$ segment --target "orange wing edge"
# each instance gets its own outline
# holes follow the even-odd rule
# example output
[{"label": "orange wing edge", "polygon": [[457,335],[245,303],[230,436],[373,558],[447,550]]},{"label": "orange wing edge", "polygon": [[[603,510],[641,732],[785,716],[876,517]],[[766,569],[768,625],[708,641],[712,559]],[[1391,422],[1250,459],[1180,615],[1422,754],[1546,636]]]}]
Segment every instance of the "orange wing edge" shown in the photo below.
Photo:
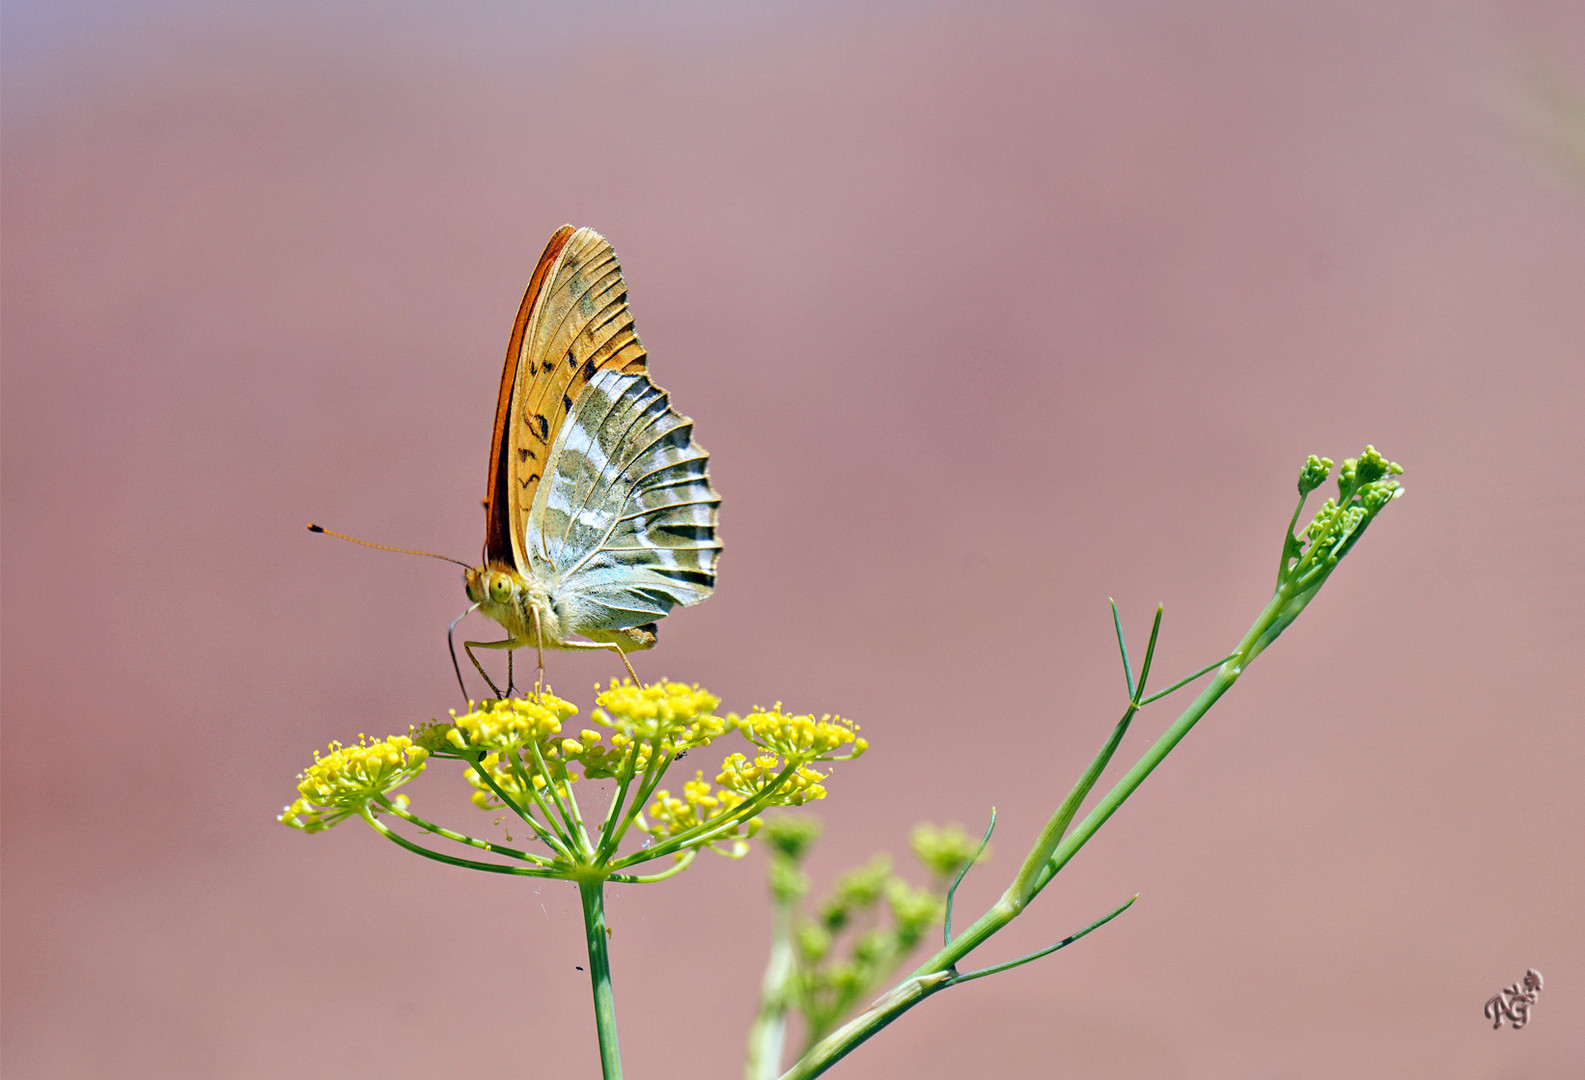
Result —
[{"label": "orange wing edge", "polygon": [[520,306],[507,349],[495,417],[486,495],[484,501],[486,532],[483,550],[484,566],[498,563],[514,567],[515,557],[511,540],[507,490],[508,474],[506,429],[510,422],[512,399],[524,339],[552,270],[575,230],[570,224],[561,227],[552,235],[533,273]]}]

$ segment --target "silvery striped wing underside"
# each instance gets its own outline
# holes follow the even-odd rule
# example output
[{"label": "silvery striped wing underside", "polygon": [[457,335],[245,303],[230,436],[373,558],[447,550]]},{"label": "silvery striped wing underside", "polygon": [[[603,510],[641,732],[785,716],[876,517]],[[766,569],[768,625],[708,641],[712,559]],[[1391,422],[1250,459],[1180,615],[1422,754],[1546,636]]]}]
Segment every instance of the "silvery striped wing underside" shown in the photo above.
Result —
[{"label": "silvery striped wing underside", "polygon": [[524,545],[530,572],[548,584],[566,628],[576,633],[641,626],[667,614],[673,606],[697,603],[712,592],[721,544],[716,534],[719,497],[709,484],[706,451],[692,440],[692,421],[671,410],[668,397],[643,371],[600,370],[581,388],[557,434],[529,512]]}]

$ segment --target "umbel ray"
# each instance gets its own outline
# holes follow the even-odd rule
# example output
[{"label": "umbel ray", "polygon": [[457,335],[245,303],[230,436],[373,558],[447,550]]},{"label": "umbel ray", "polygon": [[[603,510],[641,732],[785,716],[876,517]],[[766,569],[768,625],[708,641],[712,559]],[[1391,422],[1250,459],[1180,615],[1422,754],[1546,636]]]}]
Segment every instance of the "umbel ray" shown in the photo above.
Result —
[{"label": "umbel ray", "polygon": [[508,635],[498,642],[464,641],[464,650],[496,696],[503,696],[472,650],[508,649],[507,694],[512,690],[511,650],[532,646],[538,659],[536,688],[543,685],[544,649],[609,649],[638,681],[626,653],[654,647],[658,621],[676,605],[693,605],[712,593],[721,545],[717,532],[719,497],[709,483],[707,453],[692,438],[693,422],[671,408],[668,395],[647,374],[647,356],[636,334],[619,264],[609,243],[592,229],[565,226],[554,232],[530,279],[509,340],[496,410],[484,507],[487,521],[481,566],[426,552],[367,543],[311,524],[308,528],[372,547],[443,559],[465,566],[464,582],[471,606],[454,620],[447,636],[458,681],[468,698],[452,640],[457,621],[476,610],[497,621]]}]

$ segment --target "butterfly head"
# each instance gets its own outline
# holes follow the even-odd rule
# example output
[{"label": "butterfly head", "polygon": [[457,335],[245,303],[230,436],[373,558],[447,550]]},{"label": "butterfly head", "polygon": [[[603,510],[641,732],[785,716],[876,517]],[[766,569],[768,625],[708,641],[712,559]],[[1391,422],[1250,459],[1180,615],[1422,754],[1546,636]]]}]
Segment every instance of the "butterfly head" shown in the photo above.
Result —
[{"label": "butterfly head", "polygon": [[484,567],[469,567],[464,576],[466,591],[470,600],[484,608],[509,605],[512,599],[525,584],[521,576],[514,571],[499,565],[488,565]]}]

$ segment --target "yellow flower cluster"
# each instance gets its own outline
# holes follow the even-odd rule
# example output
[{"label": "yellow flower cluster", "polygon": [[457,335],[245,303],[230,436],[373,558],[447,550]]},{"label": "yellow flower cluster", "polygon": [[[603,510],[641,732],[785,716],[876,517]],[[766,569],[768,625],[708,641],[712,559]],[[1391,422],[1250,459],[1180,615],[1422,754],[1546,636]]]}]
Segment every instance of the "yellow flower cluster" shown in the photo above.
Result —
[{"label": "yellow flower cluster", "polygon": [[[474,804],[491,811],[508,806],[531,823],[539,837],[564,854],[588,846],[572,785],[580,779],[616,779],[614,801],[600,835],[619,839],[630,825],[652,836],[651,857],[691,857],[702,846],[737,857],[760,827],[759,812],[773,806],[801,805],[826,796],[820,763],[852,759],[867,748],[852,724],[839,718],[785,715],[781,705],[743,717],[716,715],[719,698],[696,685],[667,681],[646,685],[614,680],[597,696],[589,727],[574,731],[567,728],[579,708],[550,694],[470,703],[467,713],[412,728],[407,735],[346,747],[337,744],[298,779],[301,798],[282,813],[281,820],[304,831],[318,831],[368,809],[395,811],[413,827],[457,839],[407,811],[405,798],[388,801],[385,794],[420,772],[429,757],[464,762]],[[753,747],[727,756],[712,784],[701,770],[677,792],[658,789],[665,766],[729,733],[742,734]],[[642,850],[613,865],[643,862]]]},{"label": "yellow flower cluster", "polygon": [[[470,799],[478,808],[489,810],[499,809],[504,805],[495,788],[505,793],[519,806],[528,806],[533,800],[528,795],[523,781],[527,780],[536,793],[543,792],[549,782],[530,755],[510,752],[506,755],[498,753],[487,754],[480,759],[479,765],[490,777],[497,787],[493,788],[479,774],[477,770],[470,769],[465,775],[468,782],[475,790]],[[567,784],[577,777],[568,773],[559,759],[547,758],[545,763],[556,777],[558,793],[565,795]],[[519,768],[512,767],[515,760]]]},{"label": "yellow flower cluster", "polygon": [[[562,748],[568,761],[575,760],[583,765],[585,775],[592,780],[616,777],[629,767],[634,774],[645,772],[653,756],[652,746],[646,742],[636,742],[621,730],[613,733],[608,745],[598,745],[603,737],[600,732],[584,730],[577,741],[565,740]],[[600,723],[601,715],[597,712],[593,719]],[[634,762],[629,765],[630,756]]]},{"label": "yellow flower cluster", "polygon": [[[855,726],[838,716],[827,715],[818,720],[811,715],[784,715],[779,701],[772,710],[757,710],[736,722],[743,735],[758,746],[796,761],[847,760],[857,757],[867,749],[867,741],[857,735]],[[837,752],[848,743],[852,747],[846,754]]]},{"label": "yellow flower cluster", "polygon": [[739,806],[744,800],[731,791],[712,791],[712,785],[703,779],[703,771],[696,771],[695,779],[685,782],[681,799],[664,789],[657,791],[646,821],[642,823],[645,831],[658,838],[673,836],[718,818]]},{"label": "yellow flower cluster", "polygon": [[423,771],[428,752],[403,735],[371,742],[361,735],[356,747],[331,742],[328,755],[321,757],[316,751],[314,764],[298,776],[297,788],[301,797],[286,808],[278,819],[289,826],[309,832],[321,831],[355,814],[371,801],[405,783]]},{"label": "yellow flower cluster", "polygon": [[821,783],[826,775],[804,764],[796,764],[788,775],[772,789],[772,785],[787,767],[776,754],[760,752],[752,761],[740,753],[733,753],[724,760],[717,781],[723,788],[746,798],[767,792],[766,805],[802,805],[807,802],[824,798],[827,792]]},{"label": "yellow flower cluster", "polygon": [[[655,793],[655,802],[651,802],[647,817],[640,817],[636,825],[660,841],[717,820],[743,804],[743,798],[732,791],[712,791],[703,771],[696,771],[693,780],[683,783],[683,796],[679,798],[663,788]],[[748,853],[748,838],[759,831],[759,817],[740,822],[707,845],[723,855],[742,856]]]},{"label": "yellow flower cluster", "polygon": [[713,714],[720,698],[694,685],[666,681],[637,687],[629,680],[618,682],[613,679],[609,688],[596,697],[598,707],[592,715],[595,722],[611,728],[634,741],[659,740],[662,751],[679,752],[705,745],[730,728],[730,722]]},{"label": "yellow flower cluster", "polygon": [[576,706],[547,692],[531,698],[489,699],[478,703],[474,710],[462,716],[453,716],[453,728],[446,735],[447,740],[455,749],[511,751],[545,739],[560,732],[562,722],[577,714]]}]

